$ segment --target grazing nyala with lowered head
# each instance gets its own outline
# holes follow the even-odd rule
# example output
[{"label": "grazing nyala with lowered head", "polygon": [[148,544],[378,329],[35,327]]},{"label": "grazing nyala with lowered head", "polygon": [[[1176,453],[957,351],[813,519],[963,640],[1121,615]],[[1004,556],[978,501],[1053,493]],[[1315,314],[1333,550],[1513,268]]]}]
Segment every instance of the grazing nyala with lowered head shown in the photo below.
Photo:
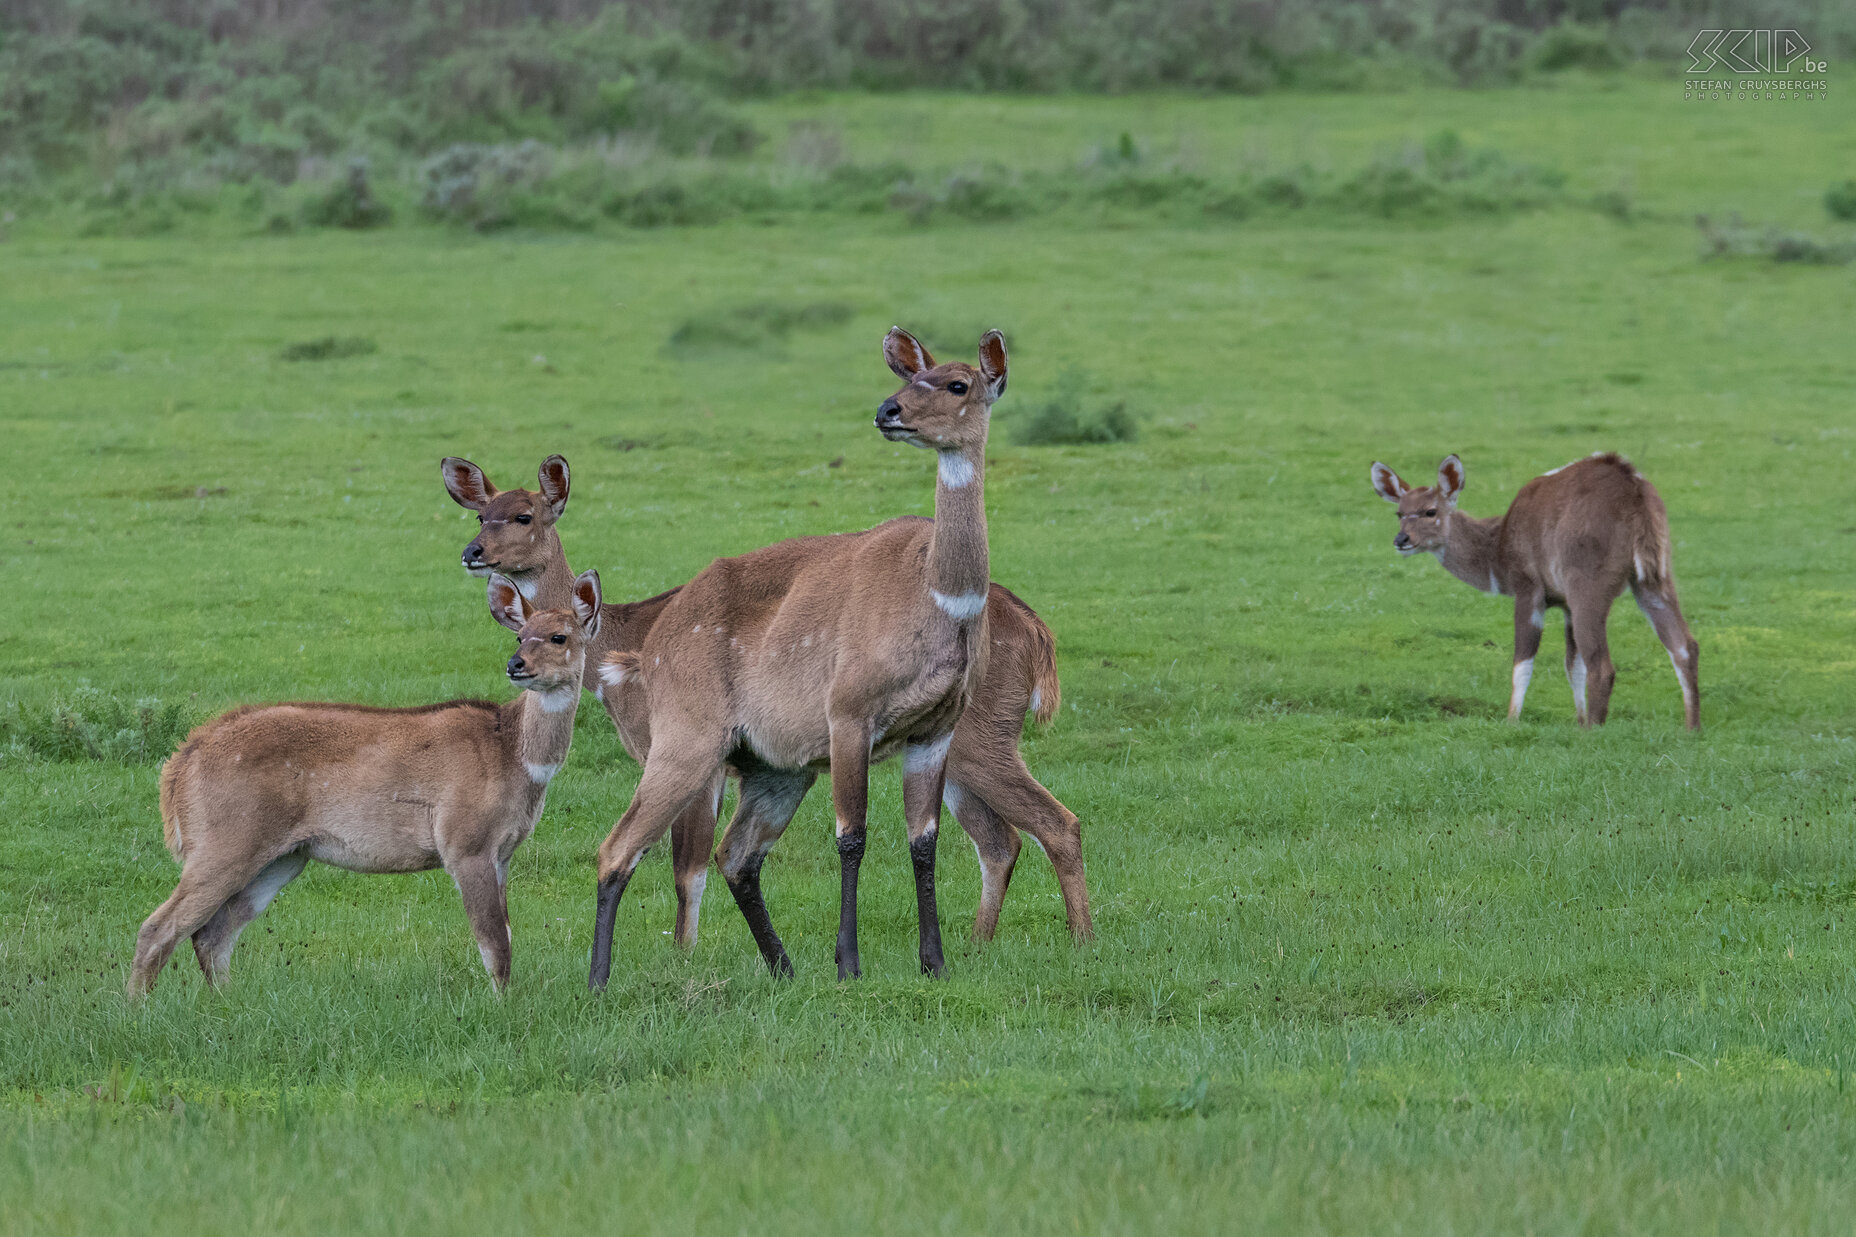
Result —
[{"label": "grazing nyala with lowered head", "polygon": [[511,952],[505,887],[511,855],[532,831],[542,811],[545,791],[568,754],[587,648],[599,626],[600,590],[596,572],[574,580],[570,607],[544,610],[530,605],[509,580],[492,576],[487,590],[491,614],[520,640],[505,670],[523,694],[506,705],[467,699],[418,708],[382,708],[336,703],[295,703],[241,707],[195,729],[161,771],[159,797],[167,846],[184,868],[175,892],[141,926],[129,982],[131,994],[147,993],[181,938],[190,936],[208,982],[224,980],[238,935],[312,859],[361,873],[405,873],[442,867],[451,875],[462,897],[486,968],[499,991],[509,981]]},{"label": "grazing nyala with lowered head", "polygon": [[[956,727],[947,757],[943,800],[974,843],[983,876],[973,931],[976,940],[992,939],[1021,848],[1019,829],[1036,840],[1056,871],[1071,932],[1079,942],[1093,935],[1077,817],[1032,776],[1017,748],[1027,714],[1046,724],[1059,708],[1061,692],[1052,633],[1030,607],[997,582],[989,587],[987,614],[991,645],[986,669]],[[442,462],[443,482],[454,501],[478,514],[478,529],[462,553],[462,562],[474,575],[493,571],[509,577],[535,606],[562,606],[573,579],[555,525],[567,509],[571,480],[567,459],[555,454],[540,464],[537,490],[499,490],[475,463],[452,456]],[[615,723],[626,751],[642,764],[650,751],[649,711],[642,680],[602,661],[609,653],[636,651],[678,589],[637,603],[604,603],[599,635],[588,650],[585,680]],[[674,938],[683,948],[694,946],[709,860],[715,847],[716,802],[698,795],[671,826],[673,872],[678,898]],[[718,857],[729,887],[754,903],[762,862],[799,801],[782,798],[769,807],[764,776],[758,797],[742,799]],[[777,975],[791,971],[790,961],[770,938],[766,963]],[[774,810],[788,814],[777,821],[768,819]]]},{"label": "grazing nyala with lowered head", "polygon": [[1683,695],[1687,728],[1699,728],[1698,647],[1681,614],[1670,561],[1670,538],[1664,506],[1655,488],[1625,458],[1602,452],[1534,478],[1519,490],[1505,516],[1479,519],[1459,512],[1455,503],[1464,486],[1464,466],[1455,454],[1441,461],[1436,485],[1413,489],[1383,462],[1372,465],[1374,491],[1399,508],[1399,530],[1393,542],[1401,554],[1431,553],[1455,576],[1481,590],[1515,598],[1515,648],[1509,717],[1519,718],[1542,635],[1545,609],[1557,606],[1567,611],[1565,665],[1580,723],[1594,726],[1605,722],[1616,670],[1608,652],[1606,625],[1611,605],[1628,587],[1671,658]]}]

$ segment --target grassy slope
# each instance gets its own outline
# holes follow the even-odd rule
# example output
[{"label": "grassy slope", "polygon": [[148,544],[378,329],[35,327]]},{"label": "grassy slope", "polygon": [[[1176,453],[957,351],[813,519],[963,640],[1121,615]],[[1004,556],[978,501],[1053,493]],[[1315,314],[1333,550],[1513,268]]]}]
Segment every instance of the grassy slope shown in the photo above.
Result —
[{"label": "grassy slope", "polygon": [[[657,591],[721,553],[928,508],[927,464],[868,430],[868,408],[891,388],[875,344],[891,320],[923,325],[932,341],[996,320],[1015,344],[1012,401],[1032,402],[1071,364],[1152,415],[1139,444],[991,450],[994,568],[1058,630],[1068,703],[1057,726],[1027,741],[1033,769],[1084,818],[1101,941],[1071,950],[1047,864],[1026,854],[995,946],[956,948],[945,985],[917,980],[895,773],[877,775],[863,984],[830,981],[835,882],[825,796],[808,801],[766,878],[801,978],[772,985],[727,899],[714,899],[695,958],[674,955],[667,865],[654,856],[625,903],[614,984],[602,1001],[582,993],[592,852],[636,778],[593,713],[513,878],[518,986],[491,999],[448,880],[309,873],[248,934],[223,997],[176,970],[142,1010],[118,995],[134,927],[172,883],[154,812],[153,766],[0,765],[0,1229],[329,1227],[398,1232],[623,1220],[667,1228],[854,1226],[1209,1230],[1262,1219],[1317,1229],[1845,1228],[1852,1210],[1851,799],[1856,543],[1849,506],[1849,271],[1698,263],[1691,228],[1562,212],[1436,228],[750,227],[570,240],[468,239],[421,232],[218,242],[30,242],[2,252],[0,415],[21,488],[1,544],[0,644],[11,698],[38,703],[85,681],[119,695],[184,697],[203,714],[240,698],[499,696],[507,642],[454,562],[470,527],[437,485],[437,457],[462,452],[511,485],[556,449],[576,466],[566,545],[617,597]],[[880,134],[932,111],[939,158],[965,158],[966,108],[998,118],[988,151],[1066,159],[1150,108],[1220,150],[1308,131],[1337,152],[1457,125],[1468,139],[1565,164],[1600,188],[1621,168],[1658,210],[1722,209],[1795,222],[1852,147],[1848,108],[1697,111],[1646,92],[1236,101],[814,101]],[[1684,600],[1701,642],[1707,733],[1687,738],[1669,665],[1627,604],[1614,614],[1614,724],[1580,734],[1559,675],[1538,675],[1524,725],[1504,724],[1510,610],[1389,549],[1394,524],[1365,481],[1376,455],[1417,476],[1450,449],[1469,463],[1468,509],[1493,512],[1528,475],[1600,446],[1629,452],[1669,502]],[[851,323],[792,337],[783,353],[669,355],[663,341],[684,319],[763,299],[849,301]],[[285,365],[281,345],[325,333],[375,336],[374,356]],[[975,862],[951,837],[941,889],[956,937],[978,894]]]}]

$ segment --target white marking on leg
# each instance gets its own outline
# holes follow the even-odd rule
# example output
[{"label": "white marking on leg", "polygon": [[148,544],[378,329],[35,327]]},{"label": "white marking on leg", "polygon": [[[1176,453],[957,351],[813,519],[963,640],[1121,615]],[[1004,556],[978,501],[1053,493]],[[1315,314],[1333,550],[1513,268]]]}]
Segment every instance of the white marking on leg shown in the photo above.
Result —
[{"label": "white marking on leg", "polygon": [[536,784],[547,785],[559,771],[561,767],[561,763],[539,763],[525,760],[525,767],[530,780]]},{"label": "white marking on leg", "polygon": [[919,773],[939,767],[945,762],[947,752],[951,744],[952,732],[929,744],[910,744],[905,747],[904,758],[904,773]]},{"label": "white marking on leg", "polygon": [[701,903],[706,884],[707,872],[706,868],[692,877],[687,890],[687,913],[686,922],[693,927],[697,921]]},{"label": "white marking on leg", "polygon": [[1486,591],[1492,595],[1499,595],[1501,590],[1495,572],[1492,568],[1489,575],[1489,583]]},{"label": "white marking on leg", "polygon": [[963,796],[959,787],[951,782],[944,782],[942,798],[943,804],[951,811],[958,813]]},{"label": "white marking on leg", "polygon": [[1544,610],[1541,606],[1536,606],[1530,616],[1530,622],[1533,628],[1538,631],[1544,629]]},{"label": "white marking on leg", "polygon": [[1685,704],[1692,707],[1696,697],[1695,689],[1691,681],[1690,674],[1685,668],[1684,664],[1687,660],[1687,648],[1669,650],[1669,654],[1680,684]]},{"label": "white marking on leg", "polygon": [[987,593],[983,591],[953,596],[946,595],[936,590],[931,589],[931,595],[937,606],[945,613],[958,621],[967,621],[979,615],[984,609],[987,603]]},{"label": "white marking on leg", "polygon": [[1522,709],[1524,700],[1533,672],[1534,658],[1529,658],[1514,664],[1512,674],[1512,690],[1509,714],[1512,719],[1518,717]]},{"label": "white marking on leg", "polygon": [[959,451],[944,451],[939,453],[938,476],[941,484],[950,489],[961,489],[971,483],[975,476],[975,468],[971,460]]},{"label": "white marking on leg", "polygon": [[484,968],[494,981],[495,975],[495,966],[493,956],[488,947],[479,942],[479,949]]},{"label": "white marking on leg", "polygon": [[1582,719],[1586,716],[1586,690],[1587,670],[1583,657],[1576,654],[1568,669],[1568,677],[1572,692],[1578,717]]}]

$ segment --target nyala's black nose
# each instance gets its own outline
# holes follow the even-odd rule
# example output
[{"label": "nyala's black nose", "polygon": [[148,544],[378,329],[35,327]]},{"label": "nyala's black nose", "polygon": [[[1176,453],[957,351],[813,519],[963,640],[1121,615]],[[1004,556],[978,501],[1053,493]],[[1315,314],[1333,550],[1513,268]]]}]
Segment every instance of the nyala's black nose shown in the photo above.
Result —
[{"label": "nyala's black nose", "polygon": [[523,659],[519,654],[511,657],[507,664],[507,674],[514,675],[524,672],[525,664]]},{"label": "nyala's black nose", "polygon": [[900,403],[893,397],[884,401],[879,408],[875,423],[879,428],[886,427],[892,427],[898,423],[900,414]]},{"label": "nyala's black nose", "polygon": [[481,563],[482,553],[480,545],[474,541],[465,548],[462,554],[462,561],[465,566],[474,566]]},{"label": "nyala's black nose", "polygon": [[1402,531],[1395,538],[1395,548],[1403,549],[1408,547],[1411,544],[1409,535]]}]

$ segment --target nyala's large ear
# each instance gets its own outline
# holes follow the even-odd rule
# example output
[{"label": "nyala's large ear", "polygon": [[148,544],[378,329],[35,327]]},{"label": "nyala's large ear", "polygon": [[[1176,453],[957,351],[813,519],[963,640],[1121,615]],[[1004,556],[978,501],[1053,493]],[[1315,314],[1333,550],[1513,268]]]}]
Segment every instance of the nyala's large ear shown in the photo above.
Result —
[{"label": "nyala's large ear", "polygon": [[1438,487],[1445,501],[1453,504],[1464,487],[1465,480],[1464,469],[1460,459],[1452,453],[1441,462],[1438,472]]},{"label": "nyala's large ear", "polygon": [[532,612],[520,592],[508,578],[493,573],[489,577],[487,592],[488,604],[493,618],[501,625],[513,631],[520,632]]},{"label": "nyala's large ear", "polygon": [[573,608],[588,641],[597,637],[601,622],[601,607],[602,595],[599,577],[596,570],[589,570],[576,577],[573,586]]},{"label": "nyala's large ear", "polygon": [[538,471],[539,491],[549,505],[552,518],[558,520],[565,511],[570,491],[570,475],[568,463],[562,455],[554,454],[544,460]]},{"label": "nyala's large ear", "polygon": [[446,457],[441,464],[442,475],[447,492],[459,505],[471,510],[482,510],[499,493],[480,468],[470,461],[455,457]]},{"label": "nyala's large ear", "polygon": [[1385,501],[1397,504],[1410,487],[1388,466],[1381,462],[1374,461],[1371,470],[1371,478],[1374,489]]},{"label": "nyala's large ear", "polygon": [[886,335],[884,343],[885,359],[892,371],[905,381],[911,381],[919,374],[934,367],[935,362],[923,345],[912,335],[896,325]]},{"label": "nyala's large ear", "polygon": [[995,401],[1004,393],[1007,383],[1007,355],[1004,337],[998,329],[988,330],[978,345],[982,372],[987,382],[986,399],[989,404]]}]

